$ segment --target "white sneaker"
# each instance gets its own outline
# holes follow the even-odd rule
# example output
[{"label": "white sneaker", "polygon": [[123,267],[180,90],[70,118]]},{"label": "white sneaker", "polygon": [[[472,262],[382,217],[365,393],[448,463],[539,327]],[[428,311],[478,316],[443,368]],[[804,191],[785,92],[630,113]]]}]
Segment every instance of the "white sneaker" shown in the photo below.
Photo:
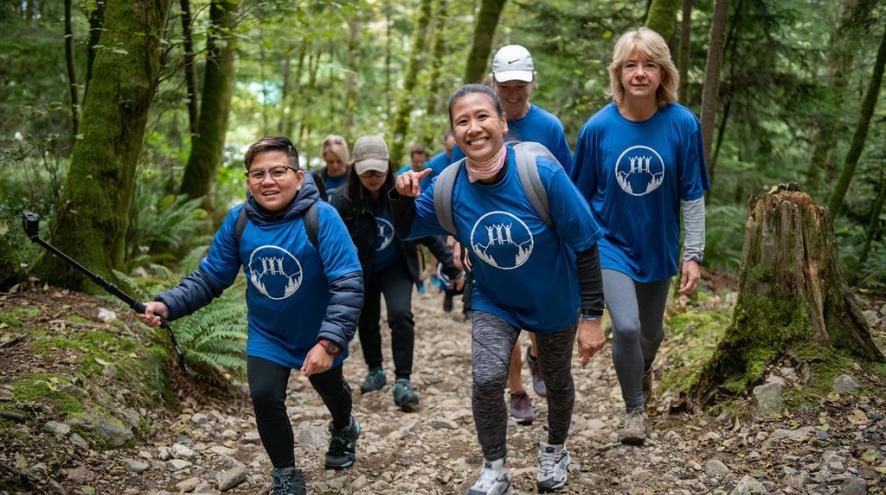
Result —
[{"label": "white sneaker", "polygon": [[540,442],[538,454],[538,462],[537,485],[540,492],[550,492],[555,491],[561,488],[566,484],[570,457],[569,453],[563,444],[559,445],[554,445]]},{"label": "white sneaker", "polygon": [[504,459],[500,459],[495,461],[486,461],[480,473],[479,480],[467,491],[467,495],[512,495],[512,490],[511,488],[512,476],[510,469],[504,467]]}]

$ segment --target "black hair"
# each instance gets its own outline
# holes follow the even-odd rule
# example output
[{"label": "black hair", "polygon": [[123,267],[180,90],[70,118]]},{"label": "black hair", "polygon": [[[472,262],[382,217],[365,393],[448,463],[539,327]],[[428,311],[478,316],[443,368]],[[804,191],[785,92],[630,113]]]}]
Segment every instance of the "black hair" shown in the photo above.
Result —
[{"label": "black hair", "polygon": [[[355,165],[350,165],[345,183],[342,187],[343,191],[336,190],[336,194],[343,192],[356,208],[368,209],[372,209],[373,205],[378,203],[373,201],[368,191],[363,185],[359,178]],[[395,187],[394,164],[388,160],[388,165],[384,183],[382,187],[379,201],[386,209],[388,200],[388,192]]]},{"label": "black hair", "polygon": [[491,98],[494,104],[497,113],[499,117],[503,117],[504,112],[502,104],[494,89],[486,85],[480,84],[466,84],[457,89],[451,94],[448,105],[449,111],[450,126],[453,126],[453,110],[455,102],[459,99],[469,94],[476,93],[484,94]]},{"label": "black hair", "polygon": [[287,155],[291,166],[297,170],[299,169],[298,156],[297,150],[288,137],[278,136],[264,136],[252,144],[247,151],[244,157],[244,165],[248,171],[254,159],[258,154],[270,151],[280,151]]}]

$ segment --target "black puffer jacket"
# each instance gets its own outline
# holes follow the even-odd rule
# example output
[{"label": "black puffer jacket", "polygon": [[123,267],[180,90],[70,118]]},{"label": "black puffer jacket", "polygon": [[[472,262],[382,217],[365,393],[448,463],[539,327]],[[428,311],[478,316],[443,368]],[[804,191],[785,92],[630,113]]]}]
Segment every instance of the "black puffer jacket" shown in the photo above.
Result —
[{"label": "black puffer jacket", "polygon": [[[388,194],[394,187],[392,174],[382,188],[378,202],[373,201],[366,190],[360,183],[353,169],[348,178],[348,183],[331,196],[330,202],[338,211],[346,225],[357,249],[358,255],[363,271],[364,280],[368,281],[372,273],[372,264],[375,253],[375,246],[377,227],[374,211],[380,208],[390,210]],[[413,282],[417,283],[419,279],[419,268],[416,253],[417,242],[426,245],[434,256],[443,264],[443,272],[453,280],[462,272],[453,265],[452,252],[440,237],[426,237],[411,241],[401,240],[401,235],[395,231],[395,239],[400,255],[406,262]]]}]

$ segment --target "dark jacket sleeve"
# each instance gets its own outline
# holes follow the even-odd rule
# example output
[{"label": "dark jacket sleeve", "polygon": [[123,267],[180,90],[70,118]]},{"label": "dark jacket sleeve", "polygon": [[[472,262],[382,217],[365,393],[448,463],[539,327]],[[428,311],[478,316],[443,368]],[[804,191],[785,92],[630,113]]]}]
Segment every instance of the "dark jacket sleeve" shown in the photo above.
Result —
[{"label": "dark jacket sleeve", "polygon": [[432,236],[418,239],[418,241],[427,246],[436,259],[443,264],[444,273],[451,279],[455,279],[461,274],[461,270],[455,267],[453,260],[452,251],[446,244],[443,236]]},{"label": "dark jacket sleeve", "polygon": [[415,201],[415,197],[402,196],[393,188],[389,193],[389,197],[394,223],[394,228],[397,238],[404,240],[407,238],[411,230],[412,223],[416,214]]},{"label": "dark jacket sleeve", "polygon": [[363,301],[363,280],[362,273],[358,271],[345,274],[331,281],[329,285],[330,297],[325,318],[321,325],[317,340],[324,339],[332,341],[343,347],[347,347],[349,343],[353,338]]},{"label": "dark jacket sleeve", "polygon": [[222,294],[224,287],[217,283],[201,269],[197,268],[189,275],[182,279],[177,286],[159,295],[153,300],[163,302],[169,310],[169,315],[167,319],[171,321],[190,314],[207,305]]},{"label": "dark jacket sleeve", "polygon": [[602,277],[597,243],[594,243],[591,248],[581,252],[576,253],[576,265],[581,298],[581,306],[582,312],[595,316],[602,316],[604,299],[603,296]]}]

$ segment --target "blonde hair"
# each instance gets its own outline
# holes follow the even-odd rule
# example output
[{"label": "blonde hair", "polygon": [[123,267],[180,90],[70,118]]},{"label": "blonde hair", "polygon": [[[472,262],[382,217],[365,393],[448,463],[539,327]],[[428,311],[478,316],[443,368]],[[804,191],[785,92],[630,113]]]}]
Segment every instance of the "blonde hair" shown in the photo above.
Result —
[{"label": "blonde hair", "polygon": [[338,157],[344,164],[348,164],[350,162],[349,155],[348,146],[345,139],[341,136],[337,135],[328,135],[322,142],[321,153],[329,151]]},{"label": "blonde hair", "polygon": [[676,102],[678,98],[679,74],[675,65],[672,60],[669,48],[665,40],[656,32],[644,26],[621,35],[614,48],[612,62],[609,67],[610,81],[610,87],[607,93],[617,104],[623,103],[625,91],[621,81],[622,66],[634,51],[654,62],[660,67],[661,81],[656,93],[656,100],[659,107]]}]

